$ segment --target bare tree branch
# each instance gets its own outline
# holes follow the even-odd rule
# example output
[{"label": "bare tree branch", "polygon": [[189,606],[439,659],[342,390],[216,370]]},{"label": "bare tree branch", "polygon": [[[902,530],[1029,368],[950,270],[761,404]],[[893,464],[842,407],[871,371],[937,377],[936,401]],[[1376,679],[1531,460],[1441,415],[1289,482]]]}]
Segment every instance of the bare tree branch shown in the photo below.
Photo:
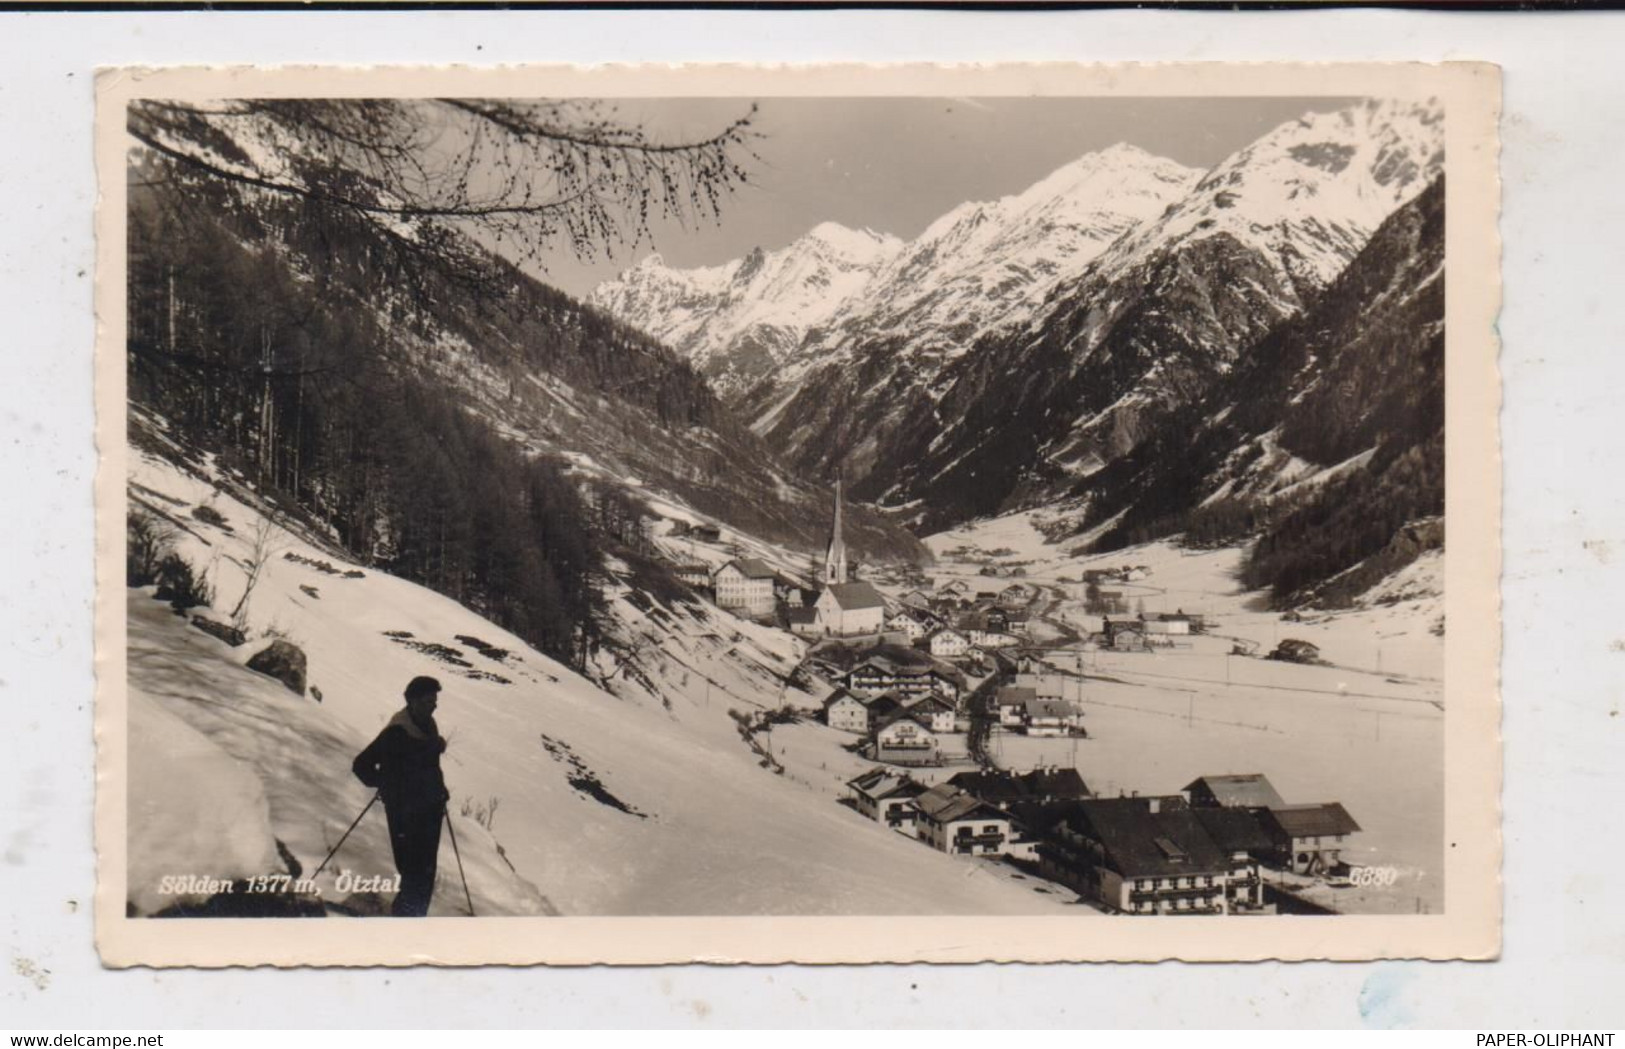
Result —
[{"label": "bare tree branch", "polygon": [[133,102],[128,113],[128,131],[141,146],[196,176],[343,209],[379,220],[473,225],[533,256],[561,239],[579,256],[592,257],[609,246],[650,239],[652,215],[680,221],[719,216],[723,197],[748,183],[755,107],[710,136],[687,141],[653,141],[641,127],[620,120],[600,102],[584,101],[294,99],[230,101],[207,106],[155,100]]}]

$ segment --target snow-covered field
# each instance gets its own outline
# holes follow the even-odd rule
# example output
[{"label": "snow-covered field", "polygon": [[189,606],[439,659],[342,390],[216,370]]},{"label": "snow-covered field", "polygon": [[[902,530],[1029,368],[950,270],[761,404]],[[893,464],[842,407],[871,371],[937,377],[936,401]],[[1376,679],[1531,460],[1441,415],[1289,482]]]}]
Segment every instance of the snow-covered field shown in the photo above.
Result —
[{"label": "snow-covered field", "polygon": [[[1163,542],[1080,559],[1045,541],[1029,512],[974,524],[926,539],[940,560],[934,574],[937,585],[956,576],[987,589],[1008,583],[976,574],[984,563],[1022,564],[1027,577],[1060,598],[1050,615],[1082,630],[1099,624],[1082,610],[1082,584],[1076,582],[1084,569],[1144,564],[1146,578],[1109,586],[1149,612],[1182,610],[1207,615],[1210,635],[1181,648],[1151,652],[1082,651],[1058,661],[1064,669],[1084,672],[1081,694],[1091,739],[1076,741],[996,734],[991,748],[1000,765],[1020,770],[1043,764],[1075,765],[1095,793],[1174,793],[1201,774],[1264,772],[1289,802],[1341,801],[1363,828],[1345,855],[1349,862],[1397,867],[1399,883],[1385,891],[1348,888],[1316,892],[1340,910],[1438,911],[1443,905],[1443,638],[1431,632],[1442,613],[1442,555],[1430,554],[1374,591],[1365,608],[1334,614],[1313,613],[1296,623],[1264,610],[1234,581],[1240,550],[1194,552]],[[1229,654],[1237,637],[1256,643],[1263,654],[1287,637],[1313,641],[1329,666],[1303,666]]]},{"label": "snow-covered field", "polygon": [[[283,533],[249,604],[250,642],[235,650],[187,625],[142,590],[130,595],[130,899],[146,913],[162,905],[152,887],[163,873],[191,873],[226,878],[284,871],[278,840],[309,874],[368,798],[349,773],[349,761],[399,707],[401,687],[415,674],[435,674],[445,685],[437,718],[451,745],[443,762],[476,909],[481,913],[642,914],[790,914],[1027,913],[1062,909],[1065,901],[980,861],[958,861],[881,829],[793,775],[775,776],[742,741],[731,711],[774,707],[786,698],[780,678],[798,659],[799,641],[712,610],[642,612],[622,599],[614,607],[627,625],[635,668],[602,661],[591,670],[607,692],[446,598],[371,569],[354,579],[333,555]],[[209,479],[132,451],[131,496],[185,524],[177,546],[217,587],[215,618],[223,619],[240,594],[258,511],[214,490]],[[321,702],[301,698],[241,665],[267,644],[270,630],[302,647]],[[363,873],[392,874],[381,814],[370,814],[335,861]],[[444,842],[434,914],[465,912],[448,847]],[[447,646],[472,667],[452,666],[405,642]],[[195,519],[190,511],[205,503],[221,513],[231,532]],[[459,634],[507,651],[500,661],[482,655]],[[774,745],[794,748],[804,727],[788,726]],[[489,831],[469,816],[496,801]],[[335,574],[283,556],[330,562]]]}]

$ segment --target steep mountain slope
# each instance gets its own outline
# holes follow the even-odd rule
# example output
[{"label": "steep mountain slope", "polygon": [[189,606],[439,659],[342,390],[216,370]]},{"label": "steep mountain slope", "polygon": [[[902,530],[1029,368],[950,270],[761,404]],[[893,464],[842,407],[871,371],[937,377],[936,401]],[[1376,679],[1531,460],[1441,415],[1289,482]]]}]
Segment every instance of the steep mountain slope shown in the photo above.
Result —
[{"label": "steep mountain slope", "polygon": [[1078,280],[1056,291],[1044,313],[1019,334],[985,340],[944,372],[934,411],[915,413],[873,457],[880,465],[860,493],[918,509],[915,518],[933,526],[1030,502],[1134,449],[1163,412],[1196,399],[1229,370],[1242,351],[1307,304],[1364,244],[1383,217],[1421,190],[1442,165],[1442,124],[1438,106],[1373,101],[1285,124],[1216,167],[1162,217],[1127,234],[1092,262]]},{"label": "steep mountain slope", "polygon": [[1442,177],[1386,221],[1354,260],[1307,311],[1265,337],[1208,395],[1167,417],[1159,431],[1128,455],[1073,487],[1090,507],[1078,528],[1113,522],[1096,544],[1103,549],[1183,531],[1191,543],[1221,543],[1261,535],[1242,573],[1249,587],[1269,587],[1280,603],[1342,603],[1443,542],[1444,326],[1444,185]]},{"label": "steep mountain slope", "polygon": [[[1070,162],[1022,192],[996,201],[965,203],[942,216],[877,270],[872,280],[847,300],[785,360],[782,369],[751,394],[752,404],[771,400],[775,392],[797,386],[809,371],[834,362],[849,361],[876,345],[890,344],[896,357],[912,358],[924,381],[935,363],[961,355],[979,336],[1025,320],[1055,284],[1073,275],[1117,237],[1162,209],[1193,183],[1198,173],[1125,143]],[[772,430],[771,420],[756,419],[757,430]]]}]

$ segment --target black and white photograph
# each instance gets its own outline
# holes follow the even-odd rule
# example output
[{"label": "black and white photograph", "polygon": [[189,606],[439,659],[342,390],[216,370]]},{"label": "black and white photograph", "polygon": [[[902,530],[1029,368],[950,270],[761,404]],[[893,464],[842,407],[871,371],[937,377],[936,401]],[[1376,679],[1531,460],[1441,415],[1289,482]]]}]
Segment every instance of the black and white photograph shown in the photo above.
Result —
[{"label": "black and white photograph", "polygon": [[[101,936],[112,964],[164,964],[165,942],[220,945],[196,962],[390,960],[430,927],[471,945],[449,961],[661,961],[698,957],[736,919],[795,919],[791,934],[720,955],[743,960],[931,960],[921,918],[971,934],[939,960],[1484,956],[1498,945],[1497,860],[1494,70],[1397,65],[975,73],[846,70],[828,86],[768,70],[627,72],[615,90],[564,71],[492,82],[302,74],[103,74],[100,403]],[[621,953],[575,919],[628,919],[673,943]]]}]

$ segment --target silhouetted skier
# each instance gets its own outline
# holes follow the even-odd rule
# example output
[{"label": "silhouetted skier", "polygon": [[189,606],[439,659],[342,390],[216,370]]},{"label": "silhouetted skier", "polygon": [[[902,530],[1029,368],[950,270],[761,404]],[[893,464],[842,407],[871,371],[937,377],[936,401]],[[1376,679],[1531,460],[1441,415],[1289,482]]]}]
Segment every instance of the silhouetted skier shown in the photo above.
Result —
[{"label": "silhouetted skier", "polygon": [[395,864],[401,878],[401,887],[390,908],[394,916],[426,916],[433,893],[442,820],[449,797],[440,768],[440,756],[446,748],[433,717],[441,687],[436,678],[421,676],[413,678],[404,691],[406,705],[353,763],[353,772],[364,784],[377,789],[385,805]]}]

